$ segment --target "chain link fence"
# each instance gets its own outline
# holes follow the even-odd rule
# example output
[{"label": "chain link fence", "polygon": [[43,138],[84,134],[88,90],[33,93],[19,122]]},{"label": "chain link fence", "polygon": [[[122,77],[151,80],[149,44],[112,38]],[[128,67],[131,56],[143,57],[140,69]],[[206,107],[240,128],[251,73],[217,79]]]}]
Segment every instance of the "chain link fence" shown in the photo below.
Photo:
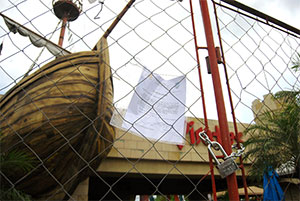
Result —
[{"label": "chain link fence", "polygon": [[[25,200],[29,194],[33,200],[164,200],[209,200],[214,198],[216,191],[226,191],[226,182],[220,178],[219,174],[210,161],[206,145],[201,140],[197,134],[205,129],[206,119],[214,140],[219,140],[220,136],[211,76],[207,71],[205,58],[208,52],[199,49],[203,89],[199,85],[199,75],[189,1],[172,1],[136,0],[122,18],[119,14],[128,2],[123,0],[107,1],[84,1],[82,11],[77,19],[67,23],[62,49],[54,44],[59,40],[61,29],[61,21],[55,15],[51,1],[32,0],[34,1],[11,0],[4,2],[1,13],[10,19],[1,21],[0,41],[1,45],[0,67],[1,121],[1,170],[2,194],[12,199]],[[253,101],[265,104],[264,97],[282,90],[296,90],[299,85],[299,74],[290,68],[292,60],[300,50],[299,35],[269,23],[225,3],[213,2],[210,9],[218,25],[214,30],[220,34],[220,41],[215,41],[221,48],[225,72],[219,64],[223,84],[228,120],[232,121],[229,96],[231,96],[237,124],[229,123],[233,144],[235,125],[241,133],[249,124],[253,124],[258,110],[253,105]],[[196,20],[197,40],[200,46],[204,46],[205,35],[202,29],[201,14],[198,5],[194,5],[194,16]],[[242,188],[242,172],[237,170],[238,182]],[[176,91],[180,83],[184,83],[184,93]],[[129,105],[136,106],[135,111],[128,116]],[[21,162],[9,164],[4,161],[15,158]],[[157,138],[146,135],[147,129],[156,134]],[[116,18],[120,20],[112,31],[110,28]],[[171,134],[177,136],[178,141],[173,141],[167,137]],[[205,92],[206,108],[203,107],[203,97],[201,92]],[[226,89],[226,75],[227,75],[230,91]],[[155,81],[145,86],[146,79]],[[139,104],[131,103],[135,96]],[[183,119],[185,126],[178,126]],[[252,166],[248,161],[244,166]],[[249,193],[257,193],[250,188]],[[134,119],[133,114],[141,115]],[[208,112],[205,120],[204,110]],[[142,72],[147,72],[144,78]],[[140,93],[146,89],[147,93]]]},{"label": "chain link fence", "polygon": [[279,91],[288,90],[296,90],[298,86],[298,74],[291,67],[293,66],[292,61],[296,59],[297,54],[299,51],[299,33],[290,31],[284,27],[280,27],[264,18],[257,17],[252,14],[233,7],[229,5],[216,3],[216,9],[218,16],[218,21],[224,53],[226,60],[226,68],[229,80],[231,84],[231,91],[233,95],[237,116],[237,120],[241,122],[249,122],[253,121],[253,112],[251,106],[254,99],[263,100],[263,96],[269,94],[274,94]]},{"label": "chain link fence", "polygon": [[[288,152],[284,152],[284,147],[293,147],[289,140],[299,141],[299,133],[295,134],[290,130],[286,130],[284,126],[288,124],[291,129],[293,124],[287,122],[279,127],[280,111],[286,111],[283,95],[279,98],[281,94],[288,92],[295,93],[299,91],[299,73],[294,66],[299,62],[300,40],[299,29],[293,27],[279,20],[266,15],[252,8],[239,3],[226,1],[220,2],[215,1],[214,4],[215,17],[219,36],[219,43],[222,47],[223,63],[225,78],[229,88],[228,94],[230,98],[231,107],[234,108],[233,118],[247,129],[258,131],[260,136],[271,131],[269,140],[262,138],[256,139],[264,139],[261,143],[257,143],[258,148],[257,157],[251,159],[251,167],[253,172],[258,171],[259,172],[262,167],[255,166],[259,157],[264,155],[269,143],[272,144],[271,136],[287,136],[281,142],[273,143],[272,150],[279,149],[287,156],[283,156],[280,152],[276,152],[273,158],[269,158],[265,160],[280,161],[280,160],[291,161],[298,161],[291,157],[287,159]],[[297,178],[297,165],[292,165],[288,162],[274,167],[281,176],[280,180],[286,199],[298,199],[296,195],[299,188],[296,183],[286,181]],[[248,132],[248,137],[257,136],[256,133]],[[299,153],[294,152],[297,158]],[[295,119],[294,124],[299,124]],[[249,173],[245,176],[249,178]],[[287,120],[288,116],[283,119]]]}]

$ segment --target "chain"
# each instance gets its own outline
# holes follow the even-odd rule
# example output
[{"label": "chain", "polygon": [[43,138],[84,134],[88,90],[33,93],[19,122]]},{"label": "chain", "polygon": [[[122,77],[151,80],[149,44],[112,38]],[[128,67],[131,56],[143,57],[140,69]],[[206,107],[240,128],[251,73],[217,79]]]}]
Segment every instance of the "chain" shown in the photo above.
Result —
[{"label": "chain", "polygon": [[[209,150],[211,146],[212,147],[217,151],[219,151],[219,150],[223,153],[224,157],[224,161],[225,160],[229,158],[234,158],[234,159],[242,155],[245,149],[245,148],[240,142],[240,149],[237,144],[232,145],[232,149],[236,150],[236,152],[233,152],[228,156],[221,144],[215,141],[211,141],[205,131],[203,131],[199,133],[199,136],[207,147],[208,146]],[[215,155],[214,158],[216,158]]]},{"label": "chain", "polygon": [[199,137],[204,141],[205,145],[211,144],[211,141],[205,131],[203,131],[199,133]]},{"label": "chain", "polygon": [[232,145],[232,149],[235,149],[236,151],[237,152],[232,152],[230,156],[230,157],[234,157],[235,158],[240,157],[243,153],[245,149],[245,148],[242,143],[239,143],[240,147],[239,149],[238,144],[236,144]]}]

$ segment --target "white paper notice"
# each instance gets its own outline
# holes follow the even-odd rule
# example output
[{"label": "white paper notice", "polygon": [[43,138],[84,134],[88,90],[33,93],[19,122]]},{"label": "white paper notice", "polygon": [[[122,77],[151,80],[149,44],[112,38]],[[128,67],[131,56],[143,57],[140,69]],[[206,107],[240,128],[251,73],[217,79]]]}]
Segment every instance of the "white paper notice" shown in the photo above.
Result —
[{"label": "white paper notice", "polygon": [[184,115],[186,98],[186,80],[184,75],[170,80],[165,80],[157,74],[152,73],[145,68],[140,78],[134,94],[131,100],[122,125],[123,128],[137,135],[145,137],[151,140],[180,145],[184,144],[185,119]]}]

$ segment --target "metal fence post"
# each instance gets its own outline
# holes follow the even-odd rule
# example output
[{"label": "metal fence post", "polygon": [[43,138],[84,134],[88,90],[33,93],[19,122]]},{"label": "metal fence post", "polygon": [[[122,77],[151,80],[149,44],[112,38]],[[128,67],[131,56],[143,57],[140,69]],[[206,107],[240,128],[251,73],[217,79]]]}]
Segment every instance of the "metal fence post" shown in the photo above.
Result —
[{"label": "metal fence post", "polygon": [[[212,31],[207,2],[206,0],[199,0],[201,8],[201,10],[205,32],[208,51],[212,77],[214,88],[215,97],[218,115],[219,124],[221,133],[222,145],[227,153],[227,154],[231,154],[232,150],[230,141],[228,124],[227,120],[225,107],[224,100],[220,78],[219,72],[217,64],[217,60],[215,48]],[[237,183],[236,174],[234,173],[226,177],[229,196],[230,200],[239,200],[238,187]]]}]

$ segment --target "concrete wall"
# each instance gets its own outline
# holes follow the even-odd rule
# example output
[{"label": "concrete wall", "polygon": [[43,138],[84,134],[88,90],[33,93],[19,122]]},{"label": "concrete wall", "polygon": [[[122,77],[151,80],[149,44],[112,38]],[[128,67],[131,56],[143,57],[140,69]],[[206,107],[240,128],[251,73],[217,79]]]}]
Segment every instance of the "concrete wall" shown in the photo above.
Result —
[{"label": "concrete wall", "polygon": [[[149,141],[142,137],[132,134],[120,129],[117,129],[117,135],[112,149],[105,160],[102,162],[97,171],[101,174],[120,173],[137,173],[159,175],[192,175],[190,176],[196,175],[201,176],[206,175],[210,172],[207,146],[200,142],[191,144],[190,132],[186,136],[187,141],[181,150],[177,145]],[[87,200],[88,190],[88,179],[78,186],[78,187],[73,195],[74,200]],[[187,118],[187,123],[194,121],[194,126],[189,128],[195,131],[200,128],[204,128],[203,119]],[[215,126],[218,125],[218,121],[214,120],[209,120],[209,127],[212,133],[216,132]],[[238,124],[239,131],[242,132],[247,125]],[[232,123],[229,123],[229,128],[232,133],[234,130]],[[220,175],[215,167],[214,171],[215,175]],[[241,175],[241,171],[236,171],[237,175]],[[220,152],[215,154],[220,155]]]}]

